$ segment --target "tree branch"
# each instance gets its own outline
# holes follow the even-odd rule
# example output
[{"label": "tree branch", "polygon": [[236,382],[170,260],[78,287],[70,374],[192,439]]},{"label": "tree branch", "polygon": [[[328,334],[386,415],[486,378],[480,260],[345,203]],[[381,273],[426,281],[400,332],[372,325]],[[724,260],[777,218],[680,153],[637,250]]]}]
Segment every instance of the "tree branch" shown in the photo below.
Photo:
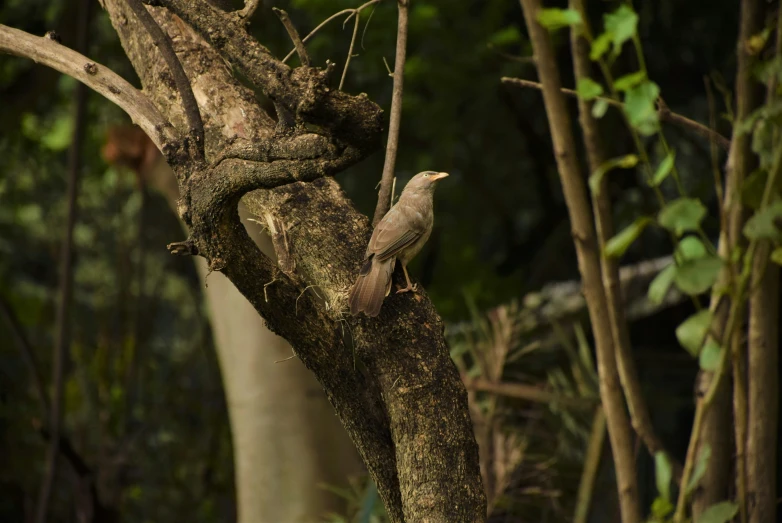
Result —
[{"label": "tree branch", "polygon": [[[718,252],[723,259],[729,259],[732,252],[741,244],[744,219],[741,190],[745,177],[751,172],[752,160],[750,136],[740,131],[739,124],[754,110],[758,99],[752,75],[752,58],[747,49],[747,41],[762,29],[762,11],[759,0],[742,0],[740,9],[739,34],[736,45],[738,62],[735,83],[736,111],[727,166],[725,197],[722,207],[727,216],[727,230],[721,229]],[[711,448],[712,456],[704,484],[693,496],[692,518],[696,521],[709,506],[725,498],[729,480],[730,450],[724,445],[730,422],[729,408],[730,386],[722,376],[726,363],[716,372],[701,371],[700,381],[708,385],[709,394],[696,400],[695,419],[685,461],[682,484],[686,486],[698,452],[707,445]],[[731,303],[729,307],[720,305],[723,301],[721,289],[739,283],[739,269],[731,262],[722,270],[713,288],[710,309],[713,313],[711,332],[724,351],[731,355],[735,364],[744,356],[732,351],[735,344],[732,329],[738,330],[744,317],[737,312],[743,308],[743,303]],[[744,441],[737,441],[736,483],[740,512],[745,515],[746,504],[745,487],[746,475],[743,452]],[[678,522],[685,520],[688,490],[681,489],[673,519]],[[737,420],[735,429],[745,434],[745,428],[739,428],[741,422]],[[741,293],[734,292],[733,299],[743,300]],[[743,388],[743,377],[733,386]]]},{"label": "tree branch", "polygon": [[[353,97],[327,87],[328,73],[311,67],[287,68],[250,37],[234,15],[227,17],[200,1],[163,0],[172,11],[155,12],[156,19],[167,32],[178,30],[172,20],[175,13],[212,44],[181,58],[186,69],[217,71],[207,79],[193,74],[210,93],[235,86],[227,68],[218,66],[226,60],[293,116],[293,126],[269,133],[256,160],[227,158],[213,167],[201,167],[181,186],[180,215],[185,217],[191,232],[190,244],[207,259],[211,268],[223,272],[264,318],[271,329],[291,342],[298,357],[316,375],[377,484],[391,521],[485,521],[486,502],[481,480],[477,448],[469,415],[466,393],[444,339],[442,322],[425,294],[389,296],[379,319],[347,318],[346,292],[355,277],[371,231],[366,218],[358,214],[332,178],[316,178],[317,173],[334,172],[362,159],[379,145],[381,115],[376,105],[363,96]],[[237,218],[237,202],[242,191],[252,189],[252,175],[258,181],[308,179],[312,183],[295,183],[246,195],[242,201],[254,215],[278,217],[288,228],[288,245],[295,262],[294,279],[283,276],[273,262],[261,254]],[[126,23],[126,5],[118,0],[104,0],[113,22],[149,94],[170,113],[177,109],[167,102],[171,87],[160,81],[158,62],[145,54],[146,35],[135,22]],[[232,113],[257,114],[256,101],[238,87],[236,96],[209,105],[207,124],[221,130]],[[232,138],[224,132],[209,132],[209,148],[224,149]],[[237,133],[246,132],[261,116],[245,117]],[[304,122],[319,125],[318,135],[298,129]],[[295,140],[316,140],[318,146],[296,148]],[[252,146],[254,138],[242,137]]]},{"label": "tree branch", "polygon": [[[753,263],[751,289],[756,289],[750,295],[750,309],[748,333],[748,391],[749,401],[747,446],[746,450],[748,499],[753,500],[749,505],[749,523],[760,523],[777,520],[777,507],[776,492],[777,436],[779,425],[779,311],[780,271],[777,265],[769,262],[771,247],[769,240],[764,240],[759,248]],[[773,75],[767,86],[766,104],[770,107],[777,99],[777,76]],[[782,13],[777,12],[777,21],[775,54],[778,59],[782,56]],[[779,144],[780,133],[777,127],[772,143]]]},{"label": "tree branch", "polygon": [[[62,424],[64,399],[64,377],[70,343],[70,310],[72,298],[74,245],[73,240],[74,229],[78,212],[77,199],[79,187],[79,176],[82,166],[82,151],[86,125],[86,115],[87,87],[82,83],[76,85],[74,97],[74,133],[69,152],[66,201],[67,213],[63,242],[60,254],[60,284],[55,323],[55,341],[53,349],[52,386],[53,391],[50,410],[49,429],[52,436],[47,453],[45,474],[40,490],[36,516],[37,523],[46,523],[49,506],[56,475]],[[88,46],[89,31],[92,3],[88,0],[82,0],[79,4],[78,33],[79,37],[78,50],[86,50]]]},{"label": "tree branch", "polygon": [[252,17],[262,0],[245,0],[245,5],[243,9],[237,12],[237,14],[240,18],[244,19],[247,24],[250,18]]},{"label": "tree branch", "polygon": [[272,9],[283,24],[294,45],[294,47],[299,56],[302,65],[309,67],[310,65],[310,58],[300,37],[287,12],[281,9],[274,7]]},{"label": "tree branch", "polygon": [[[700,136],[708,140],[714,140],[723,150],[728,150],[730,146],[730,141],[719,133],[702,124],[671,111],[660,97],[658,100],[658,115],[661,120],[691,131]],[[502,77],[501,80],[504,83],[517,86],[542,90],[542,85],[537,82],[518,78]],[[621,101],[606,97],[596,97],[595,100],[603,100],[610,105],[614,107],[620,108],[624,105]],[[574,90],[566,88],[560,88],[561,92],[571,97],[578,98],[578,93]]]},{"label": "tree branch", "polygon": [[385,158],[376,208],[372,222],[374,227],[381,220],[391,207],[391,194],[398,148],[401,119],[405,59],[406,61],[406,52],[409,0],[397,0],[398,6],[398,18],[396,50],[393,79],[393,88],[390,120]]},{"label": "tree branch", "polygon": [[614,457],[622,520],[628,522],[640,521],[641,517],[630,424],[626,413],[616,365],[611,328],[609,321],[605,295],[602,288],[600,264],[592,218],[582,174],[578,165],[570,121],[561,88],[561,82],[552,43],[546,31],[537,21],[536,16],[541,7],[540,0],[521,0],[523,13],[536,60],[559,173],[571,223],[572,233],[583,283],[583,289],[593,327],[598,363],[601,400],[606,416],[609,436]]},{"label": "tree branch", "polygon": [[[618,260],[614,258],[600,256],[600,263],[619,375],[633,427],[642,440],[652,456],[658,452],[664,452],[673,465],[676,481],[680,480],[681,466],[665,448],[654,430],[648,408],[642,392],[633,356],[627,320],[622,300]],[[590,171],[595,173],[607,160],[597,121],[592,115],[592,103],[578,98],[579,117]],[[607,177],[603,177],[598,191],[592,193],[593,207],[596,211],[595,219],[598,242],[601,252],[609,239],[614,236],[613,213],[607,183]],[[590,77],[591,61],[589,57],[590,45],[579,28],[571,28],[571,51],[573,55],[575,79],[577,83],[581,79]],[[571,7],[579,12],[584,20],[588,20],[585,7],[585,0],[571,0]]]},{"label": "tree branch", "polygon": [[268,97],[291,112],[297,120],[317,125],[329,130],[339,142],[364,151],[376,148],[382,127],[382,111],[364,95],[352,96],[330,88],[328,80],[332,67],[322,70],[312,67],[300,67],[293,70],[271,55],[269,51],[248,34],[244,26],[233,17],[211,6],[202,0],[161,0],[157,3],[165,6],[195,29],[222,57],[233,65]]},{"label": "tree branch", "polygon": [[127,4],[148,32],[154,44],[161,53],[168,67],[180,96],[189,127],[189,135],[195,145],[196,159],[203,160],[204,156],[204,128],[199,109],[189,80],[175,52],[170,38],[161,29],[140,0],[126,0]]},{"label": "tree branch", "polygon": [[21,57],[30,59],[70,76],[83,83],[123,109],[145,132],[161,152],[168,155],[179,148],[179,137],[171,125],[144,94],[108,68],[95,62],[47,37],[36,37],[25,32],[0,24],[0,51]]},{"label": "tree branch", "polygon": [[578,409],[594,409],[596,402],[590,399],[573,396],[564,396],[560,394],[546,390],[537,386],[520,383],[514,383],[494,382],[489,380],[478,378],[473,378],[463,375],[462,378],[467,389],[470,390],[489,392],[493,394],[538,403],[555,403],[564,407]]}]

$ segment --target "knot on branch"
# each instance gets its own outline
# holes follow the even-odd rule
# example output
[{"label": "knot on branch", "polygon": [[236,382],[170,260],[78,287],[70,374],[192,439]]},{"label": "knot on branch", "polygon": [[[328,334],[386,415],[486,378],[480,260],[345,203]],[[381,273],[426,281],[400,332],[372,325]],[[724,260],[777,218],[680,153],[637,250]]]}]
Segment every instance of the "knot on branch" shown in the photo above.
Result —
[{"label": "knot on branch", "polygon": [[194,256],[199,254],[199,251],[191,237],[186,240],[181,242],[176,242],[168,244],[167,247],[171,254],[175,255],[188,256],[186,255]]}]

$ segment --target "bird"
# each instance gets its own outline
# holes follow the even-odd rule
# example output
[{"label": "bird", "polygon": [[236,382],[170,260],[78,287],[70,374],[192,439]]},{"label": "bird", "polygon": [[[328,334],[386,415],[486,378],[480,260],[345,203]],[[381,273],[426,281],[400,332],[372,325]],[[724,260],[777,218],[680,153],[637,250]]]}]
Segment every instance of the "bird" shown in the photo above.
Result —
[{"label": "bird", "polygon": [[430,236],[433,226],[433,194],[438,181],[448,176],[446,172],[424,171],[414,176],[406,185],[397,202],[383,217],[373,231],[358,278],[350,290],[348,301],[351,313],[354,317],[363,312],[369,317],[376,317],[379,313],[384,300],[391,290],[391,279],[397,260],[401,264],[407,284],[396,293],[415,292],[418,286],[411,284],[407,269],[407,265],[421,249]]}]

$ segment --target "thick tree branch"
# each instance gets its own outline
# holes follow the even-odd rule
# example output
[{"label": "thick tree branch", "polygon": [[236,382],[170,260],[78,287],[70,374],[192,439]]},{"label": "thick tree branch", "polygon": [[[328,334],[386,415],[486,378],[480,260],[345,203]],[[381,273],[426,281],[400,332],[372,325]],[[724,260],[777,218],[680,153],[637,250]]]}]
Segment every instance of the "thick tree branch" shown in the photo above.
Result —
[{"label": "thick tree branch", "polygon": [[385,158],[376,208],[372,222],[375,227],[392,206],[391,197],[397,153],[398,149],[401,120],[404,74],[404,69],[406,58],[406,52],[409,0],[397,0],[398,6],[398,19],[396,49],[393,78],[393,88],[390,119]]},{"label": "thick tree branch", "polygon": [[[79,175],[82,168],[82,151],[86,125],[87,86],[81,83],[76,85],[74,97],[74,132],[69,152],[68,164],[66,206],[67,210],[64,237],[60,253],[59,294],[56,308],[52,374],[52,394],[48,427],[52,435],[47,452],[45,473],[40,490],[36,515],[36,523],[45,523],[48,518],[48,512],[52,492],[56,478],[64,403],[65,370],[70,349],[70,311],[72,298],[74,273],[73,269],[74,247],[73,237],[78,211],[77,199],[79,187]],[[89,32],[92,4],[89,0],[82,0],[79,5],[78,32],[79,37],[78,50],[86,50],[88,46]]]},{"label": "thick tree branch", "polygon": [[161,152],[168,154],[179,148],[179,137],[171,125],[145,95],[111,70],[60,44],[56,40],[46,37],[36,37],[25,32],[0,24],[0,51],[30,59],[73,77],[97,92],[124,110],[145,132]]},{"label": "thick tree branch", "polygon": [[274,102],[281,105],[293,114],[297,120],[318,125],[333,132],[336,139],[355,147],[367,150],[376,147],[382,126],[381,113],[378,107],[364,95],[351,96],[327,86],[331,68],[324,70],[311,67],[301,67],[293,70],[271,55],[269,51],[248,34],[242,24],[233,17],[214,8],[202,0],[161,0],[157,3],[166,7],[189,24],[223,56]]},{"label": "thick tree branch", "polygon": [[536,60],[558,168],[570,217],[573,238],[577,253],[578,263],[595,339],[602,404],[606,415],[609,436],[614,457],[622,520],[629,522],[641,521],[641,517],[630,424],[625,409],[623,394],[620,386],[605,295],[602,288],[600,264],[592,218],[582,174],[578,165],[570,121],[561,88],[561,82],[552,43],[546,31],[537,21],[537,14],[541,7],[540,0],[521,0],[522,9]]},{"label": "thick tree branch", "polygon": [[[684,129],[689,130],[702,137],[708,140],[712,140],[720,146],[723,150],[728,150],[730,146],[730,141],[719,133],[700,123],[673,112],[668,107],[661,98],[658,101],[658,115],[661,120],[678,126]],[[537,82],[518,78],[504,77],[500,80],[506,84],[541,90],[543,86]],[[621,101],[605,97],[598,97],[594,100],[604,100],[610,105],[614,107],[620,108],[624,105]],[[561,92],[571,97],[578,98],[578,93],[574,90],[566,88],[561,88]]]},{"label": "thick tree branch", "polygon": [[[628,325],[622,300],[618,260],[614,258],[601,256],[601,269],[619,375],[633,427],[653,456],[658,452],[664,452],[673,465],[677,482],[681,475],[681,465],[666,451],[652,424],[649,412],[641,387],[633,357]],[[597,121],[592,115],[592,103],[578,97],[579,117],[590,171],[594,173],[608,160],[602,141]],[[607,241],[614,236],[613,213],[607,184],[608,178],[603,177],[598,191],[592,193],[593,207],[596,211],[595,219],[598,244],[602,252]],[[571,50],[573,57],[575,78],[576,82],[591,75],[590,45],[579,28],[572,28],[571,33]],[[587,20],[585,5],[585,0],[570,0],[571,7],[581,13],[582,19]]]},{"label": "thick tree branch", "polygon": [[173,48],[171,40],[161,29],[140,0],[126,0],[127,4],[138,18],[149,34],[154,44],[158,48],[167,64],[182,102],[185,114],[188,121],[190,138],[194,141],[196,155],[196,159],[204,159],[204,128],[199,109],[189,80]]},{"label": "thick tree branch", "polygon": [[[162,2],[211,42],[221,58],[205,43],[198,52],[179,55],[193,82],[208,82],[203,88],[211,93],[235,84],[220,60],[227,60],[294,117],[292,126],[265,132],[259,141],[246,133],[259,120],[252,97],[239,94],[218,104],[201,105],[207,127],[222,130],[236,111],[252,116],[234,128],[248,147],[247,161],[227,156],[210,168],[199,168],[181,187],[180,214],[190,226],[191,237],[186,246],[206,258],[213,270],[221,270],[264,317],[271,329],[291,342],[297,355],[319,380],[375,480],[392,521],[484,521],[486,505],[464,387],[444,341],[442,323],[425,294],[389,297],[379,318],[368,320],[345,317],[347,291],[355,277],[371,230],[365,217],[358,214],[331,178],[318,178],[319,173],[331,174],[366,156],[379,144],[380,110],[365,97],[352,97],[327,88],[327,72],[304,66],[291,71],[246,34],[234,16],[227,18],[201,1],[166,0]],[[295,265],[292,278],[284,276],[271,260],[261,255],[239,221],[236,210],[240,194],[254,187],[269,187],[297,179],[310,181],[249,193],[242,200],[257,217],[270,215],[288,231],[288,246]],[[126,5],[118,0],[105,0],[110,16],[150,96],[172,114],[178,109],[167,102],[171,87],[160,81],[158,65],[144,52],[146,34],[133,24],[124,24]],[[224,132],[207,133],[209,150],[225,150],[234,138]],[[156,21],[169,33],[180,29],[166,10],[155,10]],[[302,123],[314,123],[320,126],[317,136],[303,129]],[[297,149],[297,140],[314,142]]]}]

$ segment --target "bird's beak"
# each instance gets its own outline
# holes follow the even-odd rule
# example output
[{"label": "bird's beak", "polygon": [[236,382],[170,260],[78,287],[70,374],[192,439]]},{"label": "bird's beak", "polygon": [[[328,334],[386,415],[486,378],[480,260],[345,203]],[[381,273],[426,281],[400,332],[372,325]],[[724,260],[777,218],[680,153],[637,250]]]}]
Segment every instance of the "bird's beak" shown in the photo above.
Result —
[{"label": "bird's beak", "polygon": [[433,181],[437,181],[444,178],[449,176],[449,174],[445,172],[440,172],[436,174],[431,176],[430,175],[430,180]]}]

